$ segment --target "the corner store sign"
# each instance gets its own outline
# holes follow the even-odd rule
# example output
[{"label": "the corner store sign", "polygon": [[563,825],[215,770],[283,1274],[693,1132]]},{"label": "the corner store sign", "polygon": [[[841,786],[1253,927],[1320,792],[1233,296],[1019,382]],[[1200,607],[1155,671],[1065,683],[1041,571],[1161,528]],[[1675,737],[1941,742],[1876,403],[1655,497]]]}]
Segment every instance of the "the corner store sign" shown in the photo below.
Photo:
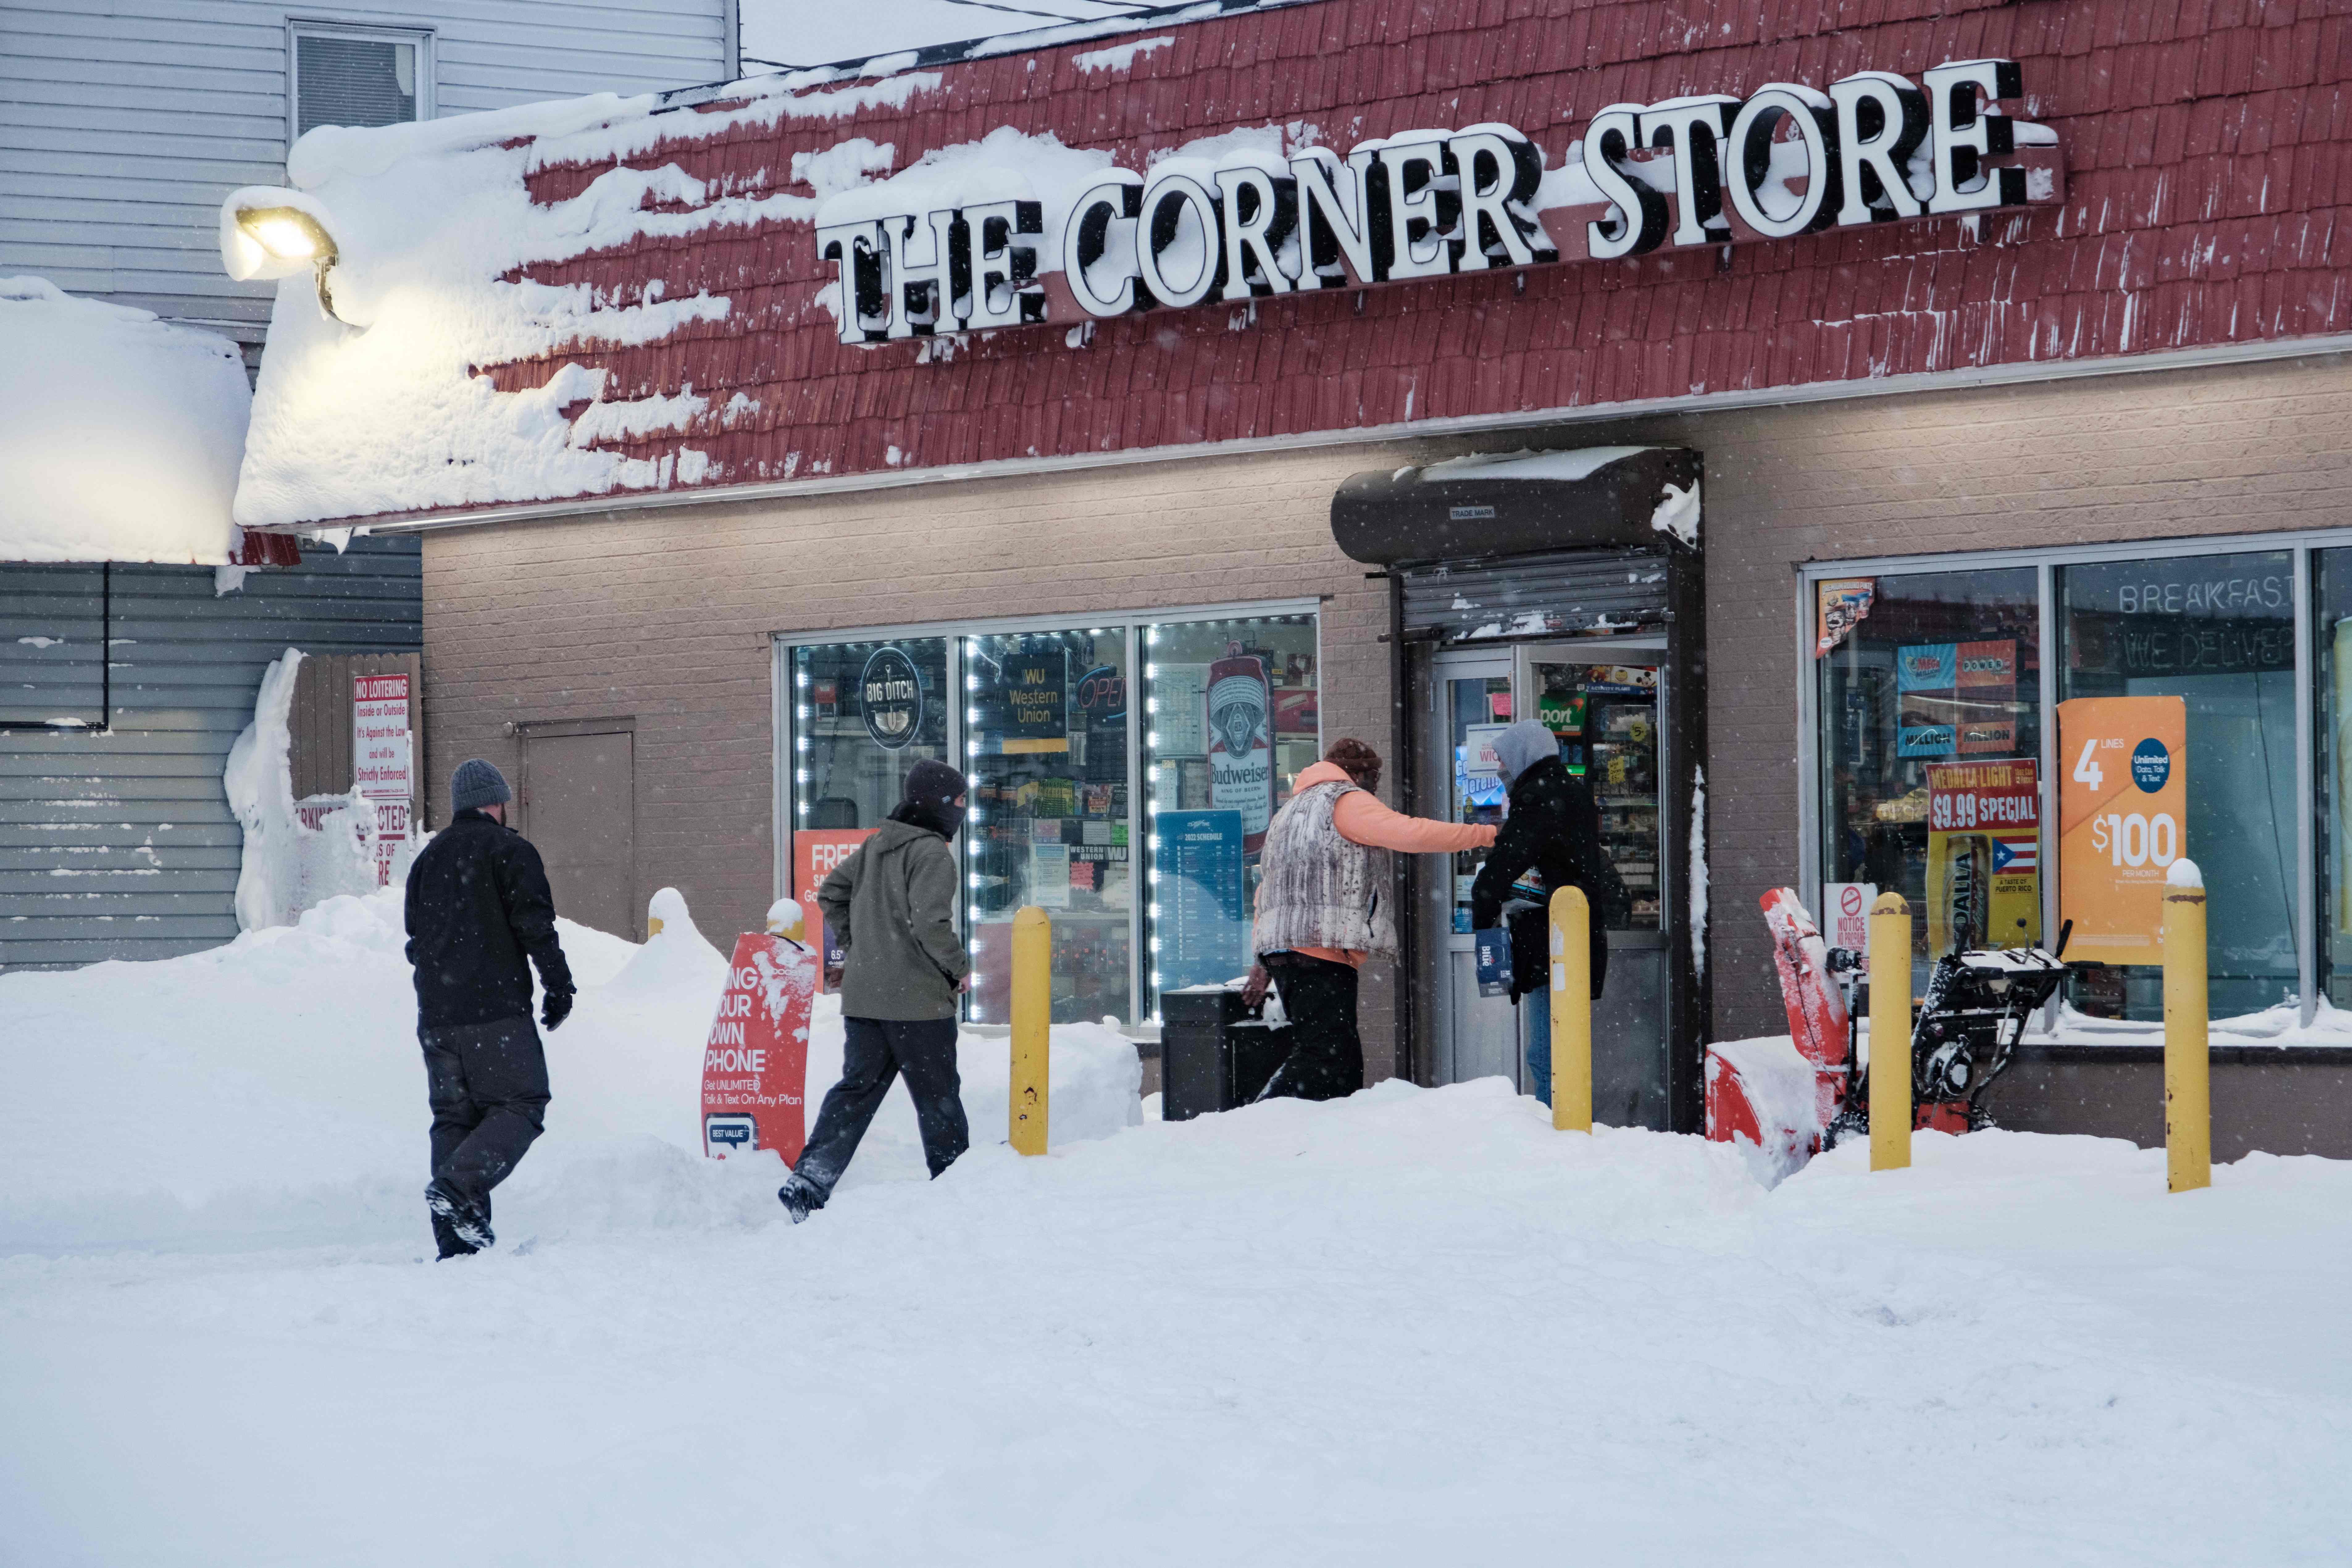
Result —
[{"label": "the corner store sign", "polygon": [[[1360,143],[1343,159],[1329,148],[1164,160],[1147,173],[1112,168],[1075,195],[1058,234],[1045,234],[1043,199],[989,199],[816,225],[818,254],[836,265],[845,299],[837,310],[845,344],[929,336],[1568,261],[1598,260],[2055,201],[2060,184],[2055,137],[1993,109],[2023,91],[2013,60],[1951,61],[1910,78],[1864,71],[1820,89],[1771,82],[1744,99],[1711,93],[1601,109],[1583,129],[1580,163],[1547,175],[1544,155],[1518,129],[1500,124],[1413,132]],[[994,193],[1027,184],[1021,170],[983,168],[969,178]]]}]

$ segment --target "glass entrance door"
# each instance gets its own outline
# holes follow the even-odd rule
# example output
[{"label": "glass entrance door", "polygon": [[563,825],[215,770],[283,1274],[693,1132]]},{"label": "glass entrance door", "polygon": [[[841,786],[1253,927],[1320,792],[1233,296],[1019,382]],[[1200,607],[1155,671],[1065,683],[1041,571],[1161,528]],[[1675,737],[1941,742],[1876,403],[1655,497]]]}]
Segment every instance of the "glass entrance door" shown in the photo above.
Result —
[{"label": "glass entrance door", "polygon": [[1564,763],[1591,788],[1598,806],[1602,855],[1613,866],[1625,896],[1613,909],[1597,901],[1592,915],[1608,926],[1609,965],[1593,1019],[1593,1108],[1596,1120],[1613,1125],[1664,1129],[1669,1125],[1665,846],[1662,837],[1665,710],[1660,646],[1526,645],[1515,650],[1515,688],[1525,711],[1554,731]]},{"label": "glass entrance door", "polygon": [[[1667,755],[1661,638],[1439,652],[1432,663],[1433,744],[1423,779],[1443,783],[1446,814],[1454,821],[1501,823],[1508,803],[1490,751],[1495,735],[1518,719],[1535,719],[1554,732],[1562,763],[1591,789],[1600,816],[1601,848],[1625,891],[1622,900],[1596,900],[1595,916],[1606,925],[1610,959],[1603,992],[1594,1012],[1594,1113],[1603,1123],[1664,1130],[1668,1125],[1669,970],[1666,847],[1662,837]],[[1450,875],[1429,906],[1444,945],[1434,966],[1439,995],[1432,999],[1431,1079],[1441,1084],[1500,1074],[1528,1092],[1524,1050],[1534,1009],[1547,1005],[1540,991],[1519,1002],[1478,995],[1472,923],[1471,888],[1486,858],[1484,852],[1454,856]]]},{"label": "glass entrance door", "polygon": [[[1500,1075],[1519,1085],[1524,1076],[1517,1014],[1508,997],[1480,997],[1471,921],[1471,890],[1486,852],[1456,853],[1443,883],[1436,930],[1439,994],[1431,1010],[1435,1037],[1431,1065],[1433,1080],[1440,1084]],[[1493,737],[1510,723],[1517,710],[1511,661],[1507,652],[1440,653],[1433,667],[1436,777],[1444,782],[1444,816],[1454,822],[1501,823],[1506,797],[1490,749]]]}]

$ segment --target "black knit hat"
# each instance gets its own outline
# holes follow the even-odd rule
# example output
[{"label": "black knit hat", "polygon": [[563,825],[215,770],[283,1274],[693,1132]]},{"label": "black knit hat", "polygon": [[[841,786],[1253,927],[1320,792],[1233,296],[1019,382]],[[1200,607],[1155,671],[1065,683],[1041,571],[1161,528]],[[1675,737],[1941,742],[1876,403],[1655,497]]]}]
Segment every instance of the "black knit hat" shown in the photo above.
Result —
[{"label": "black knit hat", "polygon": [[943,762],[925,758],[914,763],[906,779],[902,797],[905,804],[936,806],[950,803],[967,792],[967,781],[964,774]]}]

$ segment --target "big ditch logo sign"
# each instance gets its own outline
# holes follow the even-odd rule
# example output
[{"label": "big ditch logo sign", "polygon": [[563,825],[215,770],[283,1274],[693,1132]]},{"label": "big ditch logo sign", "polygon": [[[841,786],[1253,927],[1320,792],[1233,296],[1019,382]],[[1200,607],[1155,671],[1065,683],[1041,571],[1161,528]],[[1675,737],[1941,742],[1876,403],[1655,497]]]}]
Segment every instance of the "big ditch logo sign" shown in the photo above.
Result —
[{"label": "big ditch logo sign", "polygon": [[[1997,110],[2023,91],[2015,61],[1981,59],[1943,64],[1912,79],[1874,70],[1835,81],[1825,93],[1802,84],[1769,83],[1744,100],[1717,94],[1603,108],[1558,170],[1521,132],[1504,124],[1404,133],[1358,144],[1344,159],[1327,147],[1160,161],[1149,174],[1107,169],[1081,190],[940,206],[936,179],[908,187],[911,210],[870,216],[889,185],[854,192],[855,222],[817,217],[816,244],[841,280],[841,342],[855,344],[1396,282],[1484,270],[1633,257],[1654,251],[1784,238],[1828,228],[1974,214],[2058,199],[2061,166],[2054,133]],[[980,168],[965,178],[997,192],[1034,187],[1021,169]],[[1045,233],[1047,207],[1067,212],[1058,233]]]}]

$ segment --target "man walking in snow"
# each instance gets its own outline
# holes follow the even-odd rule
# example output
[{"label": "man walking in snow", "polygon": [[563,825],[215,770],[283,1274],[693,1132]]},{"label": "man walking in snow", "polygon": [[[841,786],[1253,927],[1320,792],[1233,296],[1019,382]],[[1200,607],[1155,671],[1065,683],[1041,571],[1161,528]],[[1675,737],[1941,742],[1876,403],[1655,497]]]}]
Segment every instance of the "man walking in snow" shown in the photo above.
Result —
[{"label": "man walking in snow", "polygon": [[532,984],[529,963],[536,964],[544,994],[541,1017],[551,1032],[561,1025],[573,1005],[574,984],[558,940],[551,893],[540,856],[530,842],[503,824],[510,792],[500,772],[486,760],[470,759],[459,764],[452,778],[453,820],[417,855],[405,886],[405,925],[418,1001],[419,1034],[428,1077],[433,1175],[425,1195],[441,1258],[467,1255],[494,1245],[489,1192],[510,1172],[541,1132],[550,1091],[542,1045],[531,1018]]},{"label": "man walking in snow", "polygon": [[1363,1086],[1363,1058],[1357,1021],[1359,970],[1369,956],[1394,956],[1398,941],[1387,895],[1391,883],[1385,851],[1453,854],[1492,845],[1496,831],[1491,826],[1454,824],[1402,816],[1376,797],[1382,766],[1378,752],[1357,739],[1335,742],[1321,762],[1298,773],[1292,796],[1272,820],[1265,843],[1253,935],[1260,964],[1250,976],[1247,995],[1254,1006],[1272,978],[1290,1023],[1291,1050],[1258,1098],[1335,1099]]},{"label": "man walking in snow", "polygon": [[953,766],[926,758],[910,768],[900,804],[869,838],[831,872],[817,894],[825,922],[844,950],[843,966],[826,977],[841,994],[845,1030],[843,1078],[827,1094],[803,1153],[778,1194],[795,1224],[824,1206],[894,1080],[903,1072],[915,1107],[927,1163],[935,1179],[967,1149],[969,1135],[957,1063],[957,996],[969,988],[970,960],[952,921],[960,878],[950,843],[967,811],[966,779]]}]

